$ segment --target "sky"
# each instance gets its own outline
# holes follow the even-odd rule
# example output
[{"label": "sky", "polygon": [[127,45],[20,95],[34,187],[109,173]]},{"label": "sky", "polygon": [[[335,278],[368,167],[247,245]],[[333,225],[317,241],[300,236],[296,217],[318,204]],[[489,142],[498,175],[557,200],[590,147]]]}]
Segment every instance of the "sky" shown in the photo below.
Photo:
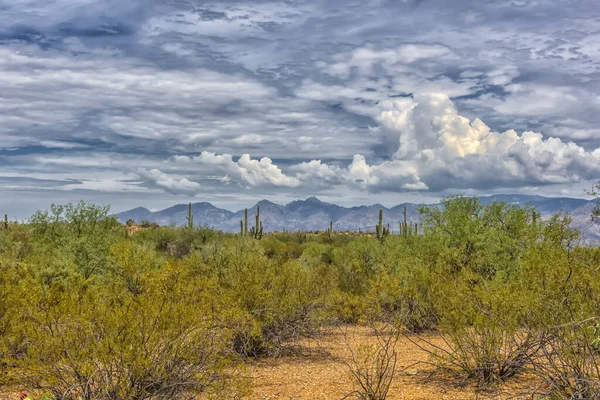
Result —
[{"label": "sky", "polygon": [[54,203],[84,200],[108,205],[116,212],[142,205],[154,210],[189,201],[206,201],[234,211],[266,198],[279,204],[311,196],[344,205],[433,201],[453,193],[473,194],[516,193],[585,198],[584,190],[600,179],[600,0],[316,0],[254,1],[131,0],[0,0],[0,211],[21,219]]}]

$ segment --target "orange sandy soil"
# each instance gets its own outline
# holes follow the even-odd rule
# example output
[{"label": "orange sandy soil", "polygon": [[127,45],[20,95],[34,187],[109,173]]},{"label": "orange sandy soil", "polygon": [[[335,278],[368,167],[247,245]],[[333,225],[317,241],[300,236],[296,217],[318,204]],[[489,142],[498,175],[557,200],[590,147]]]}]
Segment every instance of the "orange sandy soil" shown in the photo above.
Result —
[{"label": "orange sandy soil", "polygon": [[[376,343],[377,339],[369,328],[353,326],[341,328],[330,329],[316,339],[303,342],[295,355],[271,359],[258,360],[249,365],[249,373],[253,380],[253,393],[248,400],[273,400],[277,399],[294,400],[340,400],[355,388],[347,362],[351,359],[351,350],[355,352],[359,347]],[[531,394],[539,384],[533,379],[521,376],[485,392],[478,392],[474,384],[449,376],[443,376],[439,373],[432,374],[436,367],[419,362],[427,362],[429,358],[427,354],[406,338],[400,338],[396,346],[398,354],[395,377],[388,396],[389,400],[402,399],[454,399],[458,400],[477,399],[531,399]],[[432,336],[428,339],[440,344],[439,338]]]},{"label": "orange sandy soil", "polygon": [[[301,341],[287,355],[276,358],[264,358],[248,363],[243,374],[251,379],[252,394],[244,400],[340,400],[355,389],[350,370],[346,363],[351,359],[352,351],[356,352],[361,347],[377,343],[377,339],[370,328],[356,326],[350,326],[339,328],[329,328],[315,338]],[[396,346],[398,355],[394,380],[387,398],[391,400],[402,399],[410,400],[439,399],[455,400],[520,399],[532,399],[531,394],[539,384],[533,379],[522,376],[514,378],[508,382],[484,392],[478,391],[473,383],[435,372],[435,367],[426,363],[429,359],[427,354],[406,338],[401,337]],[[0,399],[18,399],[19,395],[18,389],[3,391],[0,387]],[[426,338],[440,345],[440,340],[432,335]]]}]

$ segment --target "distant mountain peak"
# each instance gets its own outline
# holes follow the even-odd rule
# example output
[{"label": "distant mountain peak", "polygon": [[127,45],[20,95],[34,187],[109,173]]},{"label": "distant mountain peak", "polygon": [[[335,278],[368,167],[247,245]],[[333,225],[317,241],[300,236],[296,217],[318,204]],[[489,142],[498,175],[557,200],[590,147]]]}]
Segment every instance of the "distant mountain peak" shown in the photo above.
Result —
[{"label": "distant mountain peak", "polygon": [[314,196],[312,196],[308,198],[304,201],[308,203],[319,204],[324,203],[321,200]]},{"label": "distant mountain peak", "polygon": [[137,207],[128,211],[131,212],[146,212],[150,213],[151,211],[144,207]]},{"label": "distant mountain peak", "polygon": [[196,203],[192,203],[192,207],[210,208],[216,208],[214,205],[208,202],[198,202]]},{"label": "distant mountain peak", "polygon": [[256,205],[261,206],[276,206],[278,205],[266,199],[262,199],[264,200],[260,200]]}]

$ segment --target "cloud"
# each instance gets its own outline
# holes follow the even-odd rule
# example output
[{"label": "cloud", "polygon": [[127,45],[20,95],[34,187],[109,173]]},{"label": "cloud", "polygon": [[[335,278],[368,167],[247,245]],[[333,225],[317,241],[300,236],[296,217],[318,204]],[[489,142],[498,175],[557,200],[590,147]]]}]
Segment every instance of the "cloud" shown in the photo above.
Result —
[{"label": "cloud", "polygon": [[508,84],[505,88],[506,96],[500,97],[489,94],[471,102],[492,108],[499,113],[506,115],[532,117],[541,118],[547,116],[563,115],[583,111],[590,112],[600,106],[600,96],[583,89],[565,86],[528,83]]},{"label": "cloud", "polygon": [[79,182],[66,184],[67,185],[60,186],[60,190],[70,191],[75,190],[84,190],[106,192],[116,193],[125,192],[148,192],[149,190],[141,186],[139,181],[122,181],[110,179],[106,179],[104,180],[83,180]]},{"label": "cloud", "polygon": [[344,120],[331,110],[315,107],[311,101],[278,93],[276,89],[240,72],[223,73],[203,68],[167,69],[127,56],[107,57],[103,52],[73,56],[63,53],[51,55],[34,47],[4,48],[0,46],[0,67],[3,72],[0,82],[0,133],[4,140],[1,147],[27,147],[41,142],[49,147],[61,143],[69,143],[73,147],[85,146],[90,142],[101,142],[110,147],[130,152],[200,150],[209,146],[212,151],[241,153],[250,150],[269,154],[274,157],[299,156],[309,157],[335,153],[343,156],[362,147],[362,137],[351,121]]},{"label": "cloud", "polygon": [[13,0],[2,4],[3,13],[0,17],[1,26],[7,28],[8,32],[26,32],[35,33],[32,38],[40,39],[44,36],[72,36],[91,37],[119,35],[123,34],[127,35],[131,34],[131,27],[146,11],[141,2],[135,1],[124,2],[116,0],[58,0],[48,1],[26,0]]},{"label": "cloud", "polygon": [[201,185],[199,183],[191,181],[186,178],[175,178],[157,169],[148,170],[140,167],[137,171],[137,175],[148,183],[159,187],[170,193],[177,194],[195,194],[201,189]]},{"label": "cloud", "polygon": [[271,185],[277,187],[295,187],[300,186],[300,181],[296,178],[285,175],[278,166],[274,165],[270,158],[264,157],[259,160],[251,159],[250,154],[243,154],[237,161],[233,161],[232,155],[226,154],[219,155],[209,152],[202,152],[198,157],[176,156],[174,162],[184,163],[188,163],[192,162],[217,167],[227,174],[227,180],[234,178],[244,185],[253,187]]},{"label": "cloud", "polygon": [[[588,151],[572,142],[563,142],[560,138],[545,137],[540,133],[529,131],[518,134],[514,129],[496,133],[480,119],[471,120],[459,114],[452,100],[445,94],[427,93],[408,98],[382,101],[378,119],[382,128],[379,132],[388,136],[396,135],[397,146],[391,160],[383,161],[377,164],[369,164],[364,155],[356,154],[350,164],[344,168],[314,160],[290,166],[288,170],[296,177],[286,176],[270,159],[250,160],[249,155],[243,155],[236,164],[228,154],[203,153],[194,159],[202,163],[221,166],[251,185],[262,183],[285,186],[285,182],[292,186],[321,184],[326,185],[344,185],[374,192],[383,191],[409,191],[461,189],[508,188],[529,185],[545,185],[573,183],[600,178],[600,149]],[[261,170],[261,174],[254,172],[251,179],[240,170]],[[277,179],[266,179],[267,171],[276,171]]]},{"label": "cloud", "polygon": [[360,75],[372,75],[376,73],[375,67],[379,66],[387,73],[396,73],[409,71],[408,65],[412,64],[418,61],[429,60],[434,60],[439,63],[449,59],[457,59],[457,55],[452,50],[445,46],[437,44],[406,43],[392,49],[378,49],[371,45],[357,48],[347,53],[340,53],[334,56],[334,62],[329,64],[325,63],[317,63],[321,68],[330,75],[342,78],[349,78],[355,68]]},{"label": "cloud", "polygon": [[[436,190],[455,188],[508,187],[536,184],[541,185],[574,182],[586,179],[594,179],[600,177],[600,150],[587,151],[573,142],[563,142],[560,138],[545,137],[540,133],[526,131],[520,135],[513,130],[495,132],[480,119],[471,120],[458,114],[455,106],[448,96],[443,94],[420,94],[411,99],[390,100],[381,103],[382,110],[378,118],[384,130],[398,135],[398,146],[392,160],[379,164],[368,176],[379,178],[374,186],[382,186],[388,190],[391,183],[415,185]],[[402,176],[394,176],[393,172],[400,169],[407,171]]]},{"label": "cloud", "polygon": [[300,181],[304,183],[328,186],[340,184],[344,181],[343,171],[338,166],[322,163],[321,160],[311,160],[311,161],[298,164],[290,167],[290,171],[296,173],[296,178]]},{"label": "cloud", "polygon": [[86,145],[79,143],[51,140],[43,140],[38,143],[42,146],[49,148],[68,149],[83,148],[87,147]]},{"label": "cloud", "polygon": [[225,3],[208,4],[206,8],[201,9],[196,7],[189,10],[175,10],[165,15],[158,15],[149,19],[144,26],[143,33],[149,36],[153,36],[176,32],[180,34],[229,38],[242,38],[248,36],[267,36],[272,28],[280,25],[294,23],[309,7],[297,5],[292,2],[285,4],[267,1],[262,3],[245,4],[241,2],[237,4],[229,5]]},{"label": "cloud", "polygon": [[[83,57],[76,59],[63,56],[49,57],[38,53],[24,54],[0,48],[0,67],[3,71],[0,88],[5,95],[0,102],[0,133],[8,134],[28,128],[32,135],[43,135],[45,140],[59,141],[63,131],[82,130],[76,137],[97,137],[101,131],[106,141],[120,141],[123,136],[140,139],[159,140],[175,139],[180,142],[194,142],[214,135],[210,132],[202,134],[201,118],[196,119],[199,109],[216,113],[229,107],[248,108],[270,102],[275,92],[258,82],[239,75],[227,75],[204,69],[195,69],[188,71],[168,71],[141,64],[133,60],[108,60]],[[24,70],[30,71],[26,76],[22,74]],[[173,125],[181,128],[175,132]],[[62,94],[58,99],[54,93]]]}]

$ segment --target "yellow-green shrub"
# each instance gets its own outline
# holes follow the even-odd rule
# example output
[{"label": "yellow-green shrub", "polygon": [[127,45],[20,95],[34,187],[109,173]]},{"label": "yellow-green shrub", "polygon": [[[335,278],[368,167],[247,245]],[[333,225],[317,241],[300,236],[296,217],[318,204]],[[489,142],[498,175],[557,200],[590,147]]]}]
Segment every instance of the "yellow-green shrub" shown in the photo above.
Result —
[{"label": "yellow-green shrub", "polygon": [[10,318],[12,325],[3,339],[22,336],[27,338],[23,353],[12,358],[9,372],[15,382],[50,391],[58,398],[111,399],[178,398],[189,392],[208,392],[218,389],[222,381],[227,379],[228,369],[234,359],[231,345],[232,327],[230,311],[216,293],[215,284],[204,279],[185,280],[180,266],[167,265],[158,271],[142,272],[143,278],[138,282],[137,291],[130,290],[129,282],[116,275],[104,277],[94,284],[90,284],[82,277],[67,290],[52,286],[45,289],[22,284],[15,287],[15,302],[22,304]]}]

